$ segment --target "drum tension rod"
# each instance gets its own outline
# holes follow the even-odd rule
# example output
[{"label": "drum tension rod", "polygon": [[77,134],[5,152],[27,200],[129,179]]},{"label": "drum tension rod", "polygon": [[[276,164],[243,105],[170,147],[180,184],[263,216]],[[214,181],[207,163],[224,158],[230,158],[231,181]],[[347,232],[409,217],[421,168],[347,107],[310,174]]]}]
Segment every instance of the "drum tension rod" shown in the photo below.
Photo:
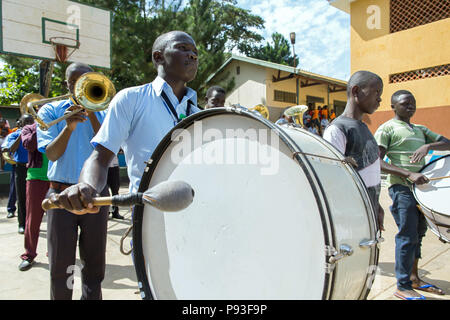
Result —
[{"label": "drum tension rod", "polygon": [[344,159],[333,158],[325,156],[314,154],[303,152],[294,152],[292,155],[293,160],[298,154],[302,154],[302,155],[314,157],[321,158],[328,160],[339,162],[340,162],[351,165],[351,164],[348,160]]}]

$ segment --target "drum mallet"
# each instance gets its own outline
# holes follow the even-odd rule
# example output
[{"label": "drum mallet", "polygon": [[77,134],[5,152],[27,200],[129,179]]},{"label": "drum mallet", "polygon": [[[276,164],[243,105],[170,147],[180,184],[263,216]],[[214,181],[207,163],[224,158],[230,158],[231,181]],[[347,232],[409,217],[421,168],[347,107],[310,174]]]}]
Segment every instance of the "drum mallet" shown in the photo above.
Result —
[{"label": "drum mallet", "polygon": [[[143,193],[132,193],[121,195],[117,195],[109,197],[99,197],[93,198],[93,206],[106,206],[110,205],[115,206],[123,206],[128,207],[134,205],[149,205],[165,212],[174,212],[182,210],[188,207],[193,201],[194,195],[194,191],[188,183],[181,181],[165,181],[154,186]],[[59,208],[56,204],[52,203],[49,199],[45,199],[42,203],[42,208],[46,211],[50,209],[55,209]]]},{"label": "drum mallet", "polygon": [[445,176],[441,177],[429,178],[430,181],[438,180],[443,179],[450,178],[450,176]]}]

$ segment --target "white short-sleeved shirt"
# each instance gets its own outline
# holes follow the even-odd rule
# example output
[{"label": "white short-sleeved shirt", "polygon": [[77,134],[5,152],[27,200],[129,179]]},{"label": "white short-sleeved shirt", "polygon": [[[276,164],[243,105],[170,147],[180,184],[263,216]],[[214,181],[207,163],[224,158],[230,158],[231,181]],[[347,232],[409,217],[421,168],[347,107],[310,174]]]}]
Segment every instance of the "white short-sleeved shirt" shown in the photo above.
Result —
[{"label": "white short-sleeved shirt", "polygon": [[189,87],[181,102],[179,102],[172,89],[162,78],[156,77],[152,83],[125,89],[116,94],[109,107],[104,122],[96,136],[91,141],[94,147],[99,144],[117,154],[121,147],[124,152],[130,184],[130,192],[137,192],[146,165],[145,162],[149,160],[154,150],[163,138],[178,122],[161,96],[163,89],[170,100],[179,116],[187,113],[188,100],[192,102],[190,114],[200,111],[197,106],[197,93]]},{"label": "white short-sleeved shirt", "polygon": [[[335,125],[331,124],[324,130],[323,138],[329,142],[335,147],[344,155],[345,153],[347,141],[345,134]],[[376,186],[381,183],[381,174],[380,159],[377,159],[375,162],[363,169],[358,171],[359,174],[367,187]]]}]

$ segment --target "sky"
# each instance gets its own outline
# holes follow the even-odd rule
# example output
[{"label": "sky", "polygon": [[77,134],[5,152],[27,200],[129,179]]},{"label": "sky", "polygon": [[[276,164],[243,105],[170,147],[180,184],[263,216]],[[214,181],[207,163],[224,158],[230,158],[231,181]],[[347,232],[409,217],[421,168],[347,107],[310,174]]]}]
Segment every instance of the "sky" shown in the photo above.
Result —
[{"label": "sky", "polygon": [[325,0],[237,0],[237,6],[250,10],[254,14],[258,15],[265,20],[265,29],[259,32],[265,39],[270,40],[272,33],[277,32],[283,34],[286,39],[290,39],[288,35],[292,32],[296,33],[295,53],[299,56],[300,63],[298,67],[303,70],[347,81],[350,76],[350,15],[333,7]]},{"label": "sky", "polygon": [[272,33],[277,32],[283,34],[287,40],[291,31],[296,33],[295,53],[299,56],[300,62],[299,67],[300,69],[347,81],[350,76],[350,19],[349,15],[329,5],[328,0],[237,0],[238,6],[249,10],[265,20],[264,29],[258,31],[265,39],[270,40]]}]

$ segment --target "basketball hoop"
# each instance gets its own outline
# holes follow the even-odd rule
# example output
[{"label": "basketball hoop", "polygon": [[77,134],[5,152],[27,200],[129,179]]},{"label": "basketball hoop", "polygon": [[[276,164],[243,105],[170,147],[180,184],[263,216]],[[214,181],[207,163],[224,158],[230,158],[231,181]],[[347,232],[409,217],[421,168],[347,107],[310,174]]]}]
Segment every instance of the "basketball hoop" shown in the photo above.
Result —
[{"label": "basketball hoop", "polygon": [[[49,40],[54,50],[55,54],[56,61],[64,63],[67,61],[74,52],[76,50],[80,47],[80,41],[72,38],[62,37],[51,37]],[[70,47],[71,51],[69,53],[69,49]]]}]

